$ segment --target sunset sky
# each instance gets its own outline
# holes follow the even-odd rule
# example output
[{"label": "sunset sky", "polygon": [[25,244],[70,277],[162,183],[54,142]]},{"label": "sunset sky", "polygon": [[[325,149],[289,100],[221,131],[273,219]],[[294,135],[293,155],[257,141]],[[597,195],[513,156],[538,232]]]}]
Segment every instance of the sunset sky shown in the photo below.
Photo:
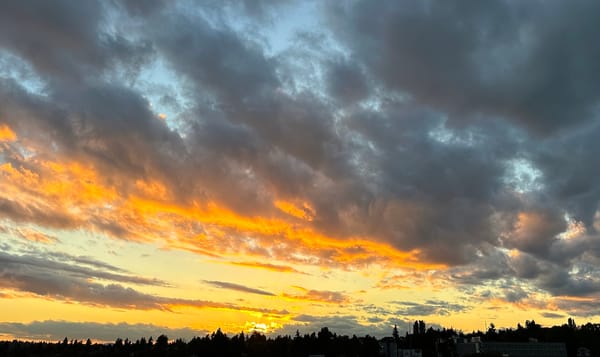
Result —
[{"label": "sunset sky", "polygon": [[600,317],[600,36],[599,1],[432,1],[106,0],[11,0],[0,2],[0,339],[34,339],[91,338],[100,341],[166,334],[171,338],[205,335],[219,328],[229,334],[257,331],[271,335],[309,333],[326,326],[338,334],[389,336],[396,323],[402,335],[415,320],[470,332],[493,323],[498,327],[514,327],[527,319],[545,325],[593,321]]}]

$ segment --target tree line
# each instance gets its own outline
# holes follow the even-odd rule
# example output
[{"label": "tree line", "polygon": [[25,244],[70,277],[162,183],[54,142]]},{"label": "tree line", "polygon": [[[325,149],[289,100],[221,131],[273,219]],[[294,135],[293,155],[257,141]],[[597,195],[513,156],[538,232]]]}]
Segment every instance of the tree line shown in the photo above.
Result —
[{"label": "tree line", "polygon": [[[0,342],[0,356],[52,356],[83,357],[87,356],[144,357],[196,356],[251,357],[304,357],[312,355],[322,355],[328,357],[373,357],[381,355],[380,339],[367,335],[363,337],[338,335],[324,326],[319,332],[301,335],[298,331],[294,336],[284,336],[268,337],[256,331],[248,335],[242,333],[229,336],[219,329],[211,334],[185,341],[181,339],[171,340],[165,335],[161,335],[156,338],[142,338],[135,341],[118,338],[112,343],[92,343],[89,339],[85,341],[65,339],[55,343],[44,342],[10,341]],[[425,323],[420,320],[415,322],[412,333],[401,336],[395,326],[391,331],[391,336],[382,340],[393,340],[400,349],[421,349],[423,357],[434,356],[445,356],[452,357],[456,355],[455,345],[458,338],[479,337],[482,341],[499,342],[565,342],[568,356],[577,356],[577,351],[582,347],[589,349],[591,356],[600,356],[600,324],[588,323],[578,326],[573,319],[569,319],[566,324],[544,328],[533,320],[527,320],[524,325],[517,324],[516,328],[497,329],[492,323],[486,331],[474,331],[467,333],[451,329],[426,328]]]},{"label": "tree line", "polygon": [[317,333],[301,335],[298,331],[295,336],[278,336],[269,338],[262,334],[254,332],[248,335],[241,333],[230,337],[219,329],[211,334],[201,337],[195,337],[187,342],[181,339],[170,341],[166,335],[160,335],[156,340],[143,338],[133,341],[119,338],[113,343],[107,344],[93,343],[89,340],[83,341],[65,339],[59,343],[12,341],[0,342],[0,356],[63,356],[82,357],[86,356],[143,357],[183,356],[264,357],[274,356],[305,357],[311,355],[362,357],[378,357],[380,349],[378,339],[368,335],[363,337],[339,335],[324,327]]}]

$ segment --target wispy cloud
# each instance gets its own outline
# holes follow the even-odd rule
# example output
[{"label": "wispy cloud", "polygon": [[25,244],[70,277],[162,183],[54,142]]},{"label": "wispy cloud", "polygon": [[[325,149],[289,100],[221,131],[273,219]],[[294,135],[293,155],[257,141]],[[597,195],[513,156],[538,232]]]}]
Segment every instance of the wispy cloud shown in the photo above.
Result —
[{"label": "wispy cloud", "polygon": [[351,300],[349,296],[342,292],[337,291],[317,290],[302,288],[304,287],[294,286],[293,288],[300,291],[300,293],[283,293],[282,296],[288,299],[315,302],[325,303],[340,304],[348,304]]},{"label": "wispy cloud", "polygon": [[18,228],[11,230],[13,234],[22,238],[33,242],[46,243],[54,243],[58,241],[56,237],[43,233],[33,229],[27,228]]},{"label": "wispy cloud", "polygon": [[0,254],[0,286],[6,289],[10,289],[62,301],[75,301],[88,305],[141,310],[157,310],[170,311],[179,307],[208,308],[255,312],[274,315],[285,315],[289,313],[285,310],[242,306],[225,302],[165,297],[146,293],[115,283],[103,284],[90,281],[88,278],[97,276],[107,279],[113,278],[117,281],[155,285],[166,285],[160,281],[136,277],[132,277],[103,273],[90,272],[88,269],[75,267],[37,258]]},{"label": "wispy cloud", "polygon": [[291,267],[292,266],[274,264],[258,262],[246,261],[242,261],[240,262],[229,262],[229,264],[245,267],[261,269],[278,272],[291,273],[308,274]]},{"label": "wispy cloud", "polygon": [[467,311],[472,308],[467,305],[458,304],[440,300],[428,300],[422,303],[409,301],[394,301],[393,304],[401,306],[394,313],[401,316],[414,316],[414,317],[435,315],[440,316],[446,316],[455,313],[459,313]]},{"label": "wispy cloud", "polygon": [[555,319],[560,318],[562,319],[565,318],[565,315],[563,314],[551,312],[542,312],[541,315],[547,318]]},{"label": "wispy cloud", "polygon": [[261,295],[272,296],[276,295],[267,291],[249,287],[242,285],[228,282],[218,281],[210,281],[204,280],[203,282],[209,285],[222,289],[227,289],[242,292]]},{"label": "wispy cloud", "polygon": [[90,279],[92,278],[133,284],[163,286],[170,286],[167,282],[157,279],[113,272],[97,268],[112,268],[112,266],[107,264],[102,264],[92,259],[88,259],[84,257],[72,257],[66,254],[58,253],[55,258],[72,258],[77,263],[83,263],[96,265],[96,268],[90,268],[83,265],[71,264],[63,262],[44,256],[20,255],[4,253],[0,253],[0,265],[3,269],[1,274],[19,274],[23,273],[32,277],[45,275],[52,271],[53,276],[57,276],[72,277],[76,279]]}]

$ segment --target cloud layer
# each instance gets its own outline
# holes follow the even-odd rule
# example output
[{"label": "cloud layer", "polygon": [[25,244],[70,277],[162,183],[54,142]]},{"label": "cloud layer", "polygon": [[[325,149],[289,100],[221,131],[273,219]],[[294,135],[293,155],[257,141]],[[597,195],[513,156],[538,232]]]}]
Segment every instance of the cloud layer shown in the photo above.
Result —
[{"label": "cloud layer", "polygon": [[[403,289],[410,283],[427,281],[432,287],[447,285],[484,301],[493,289],[506,303],[535,305],[566,314],[595,316],[593,300],[600,297],[600,236],[598,142],[599,44],[598,3],[589,0],[532,2],[496,1],[484,3],[409,1],[310,3],[231,2],[221,8],[190,2],[86,1],[9,1],[0,5],[0,214],[4,233],[35,245],[67,244],[58,232],[89,232],[120,241],[150,244],[194,253],[238,267],[307,277],[305,266],[351,271],[377,268],[386,273],[374,288]],[[66,263],[43,255],[1,253],[2,288],[92,304],[139,309],[167,309],[176,304],[220,307],[208,300],[176,299],[135,290],[135,286],[169,287],[171,283],[71,255]],[[255,295],[344,305],[351,299],[340,291],[317,286],[279,295],[284,289],[256,288],[216,276],[204,279],[206,285]],[[468,310],[463,304],[432,299],[425,303],[406,303],[400,315],[460,313]],[[283,12],[298,14],[298,23],[282,25]],[[243,308],[275,314],[282,309]],[[575,306],[573,298],[591,302]]]}]

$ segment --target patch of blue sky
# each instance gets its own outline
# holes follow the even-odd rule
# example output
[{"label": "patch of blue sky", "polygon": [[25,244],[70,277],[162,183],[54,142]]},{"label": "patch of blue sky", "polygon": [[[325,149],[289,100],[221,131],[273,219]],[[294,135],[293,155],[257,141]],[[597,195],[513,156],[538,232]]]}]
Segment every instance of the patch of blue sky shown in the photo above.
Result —
[{"label": "patch of blue sky", "polygon": [[44,95],[45,82],[42,78],[38,76],[30,65],[24,61],[18,56],[8,51],[0,49],[0,78],[11,79],[15,81],[29,92],[39,95]]},{"label": "patch of blue sky", "polygon": [[313,1],[302,1],[281,9],[282,15],[275,17],[271,31],[266,34],[269,40],[271,54],[274,55],[281,53],[294,44],[299,33],[315,31],[324,27],[320,25],[321,19],[317,8],[318,4]]},{"label": "patch of blue sky", "polygon": [[543,175],[542,171],[535,167],[534,163],[525,158],[514,158],[506,161],[506,169],[504,179],[504,183],[519,193],[524,193],[542,190],[544,186],[542,181]]},{"label": "patch of blue sky", "polygon": [[428,133],[429,138],[441,143],[448,145],[457,145],[461,146],[472,147],[480,143],[481,143],[481,139],[476,132],[467,128],[463,130],[456,130],[449,128],[445,125],[446,120],[445,118],[440,122],[441,123]]},{"label": "patch of blue sky", "polygon": [[166,124],[173,130],[180,131],[181,129],[175,119],[181,115],[190,104],[185,94],[185,86],[178,77],[164,62],[161,58],[157,58],[148,65],[142,68],[137,79],[133,85],[133,88],[140,92],[148,101],[152,110],[160,118],[165,120]]},{"label": "patch of blue sky", "polygon": [[324,32],[322,13],[318,7],[323,5],[316,1],[300,1],[280,4],[265,11],[271,11],[261,16],[248,16],[242,11],[229,8],[223,18],[224,22],[242,38],[260,45],[266,57],[277,59],[278,68],[276,70],[280,75],[282,81],[281,92],[290,95],[294,95],[301,92],[307,92],[324,97],[325,93],[323,84],[324,78],[323,62],[333,54],[339,55],[347,55],[342,47]]}]

